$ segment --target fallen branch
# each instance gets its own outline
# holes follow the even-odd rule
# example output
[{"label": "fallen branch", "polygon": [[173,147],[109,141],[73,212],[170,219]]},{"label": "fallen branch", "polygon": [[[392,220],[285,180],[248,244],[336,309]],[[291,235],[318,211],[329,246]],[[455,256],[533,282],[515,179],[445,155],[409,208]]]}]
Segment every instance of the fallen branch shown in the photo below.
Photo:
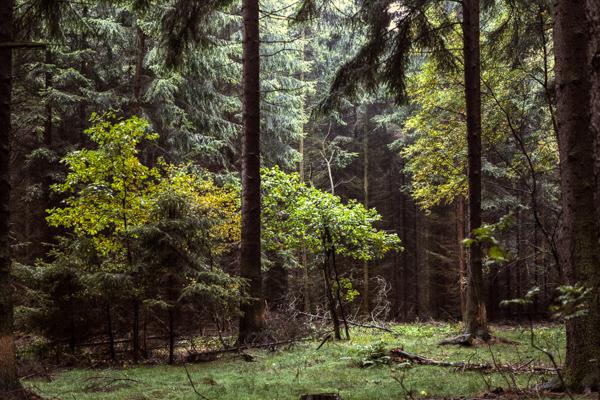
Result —
[{"label": "fallen branch", "polygon": [[94,392],[109,391],[111,386],[117,382],[127,382],[140,383],[140,381],[134,379],[126,378],[122,378],[106,376],[91,376],[93,377],[86,378],[83,382],[92,382],[84,388],[84,392]]},{"label": "fallen branch", "polygon": [[188,380],[194,392],[195,392],[197,396],[205,400],[210,400],[210,399],[202,394],[197,390],[189,372],[188,368],[187,368],[186,364],[183,364]]},{"label": "fallen branch", "polygon": [[[390,329],[384,326],[377,325],[373,324],[364,324],[356,322],[348,321],[347,322],[348,324],[352,326],[372,329],[376,329],[384,331],[390,333],[395,333]],[[333,319],[330,317],[316,315],[303,312],[299,312],[297,313],[311,318],[312,318],[331,321]]]},{"label": "fallen branch", "polygon": [[187,362],[197,362],[212,361],[216,359],[219,354],[232,353],[237,353],[247,349],[256,348],[274,348],[281,345],[290,344],[296,343],[296,342],[312,340],[313,339],[293,339],[289,340],[275,342],[263,343],[251,344],[243,345],[224,349],[214,350],[203,352],[189,352],[189,353],[186,359]]},{"label": "fallen branch", "polygon": [[462,370],[498,372],[505,372],[524,373],[528,372],[547,373],[555,373],[558,371],[554,368],[548,368],[544,367],[530,366],[531,362],[519,365],[502,364],[496,365],[488,363],[474,363],[458,361],[442,361],[430,359],[422,356],[406,352],[402,349],[398,348],[390,351],[393,360],[399,362],[407,360],[413,363],[421,365],[427,365],[456,368]]},{"label": "fallen branch", "polygon": [[324,338],[316,349],[317,350],[319,350],[327,341],[331,339],[331,334],[329,334],[324,337],[326,338]]}]

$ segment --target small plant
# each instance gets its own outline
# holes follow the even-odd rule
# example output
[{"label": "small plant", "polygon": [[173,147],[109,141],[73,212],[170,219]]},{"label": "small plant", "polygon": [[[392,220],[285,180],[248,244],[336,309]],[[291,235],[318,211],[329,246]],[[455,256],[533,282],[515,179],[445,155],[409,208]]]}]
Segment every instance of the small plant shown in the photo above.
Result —
[{"label": "small plant", "polygon": [[359,363],[360,367],[365,368],[376,366],[389,365],[391,361],[391,359],[383,341],[378,342],[374,343],[364,346],[359,350],[359,354],[361,358]]}]

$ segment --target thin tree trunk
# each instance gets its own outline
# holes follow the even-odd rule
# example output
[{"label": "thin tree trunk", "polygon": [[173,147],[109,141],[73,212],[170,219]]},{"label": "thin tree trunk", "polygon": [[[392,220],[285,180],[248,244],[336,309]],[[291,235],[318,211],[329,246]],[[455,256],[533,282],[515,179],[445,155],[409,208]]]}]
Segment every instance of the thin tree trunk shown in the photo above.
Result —
[{"label": "thin tree trunk", "polygon": [[[304,303],[304,311],[310,314],[311,308],[310,289],[310,285],[308,269],[308,256],[306,247],[303,243],[300,253],[300,256],[302,271],[303,299]],[[299,140],[299,149],[298,149],[300,158],[298,167],[299,171],[300,182],[305,184],[305,126],[303,126],[303,130],[300,135]],[[306,35],[306,28],[302,28],[301,35],[301,39],[303,44],[302,55],[303,61],[305,58],[305,51],[304,42]],[[305,79],[304,69],[301,72],[300,80],[304,85]],[[303,95],[303,110],[306,106],[306,92]]]},{"label": "thin tree trunk", "polygon": [[[598,373],[600,356],[600,316],[598,306],[599,261],[598,234],[596,211],[594,180],[594,134],[591,124],[591,68],[587,44],[589,36],[586,12],[583,2],[576,4],[567,0],[556,0],[554,11],[554,34],[557,105],[556,115],[559,133],[559,152],[560,160],[562,217],[559,247],[560,260],[570,284],[582,283],[594,290],[586,316],[566,320],[567,350],[565,362],[565,375],[568,385],[576,389],[599,385]],[[596,2],[588,2],[592,6],[597,9]]]},{"label": "thin tree trunk", "polygon": [[111,308],[108,302],[105,307],[106,314],[107,328],[107,332],[109,340],[109,353],[112,361],[115,362],[116,360],[116,355],[115,344],[114,333],[112,323],[112,315]]},{"label": "thin tree trunk", "polygon": [[[540,264],[540,260],[539,244],[540,246],[539,239],[538,226],[534,224],[534,240],[533,238],[534,243],[533,276],[533,287],[538,287],[539,281],[538,273]],[[538,296],[534,296],[532,307],[532,312],[533,318],[538,319],[538,305],[539,301]]]},{"label": "thin tree trunk", "polygon": [[346,337],[347,340],[350,340],[350,336],[348,323],[343,304],[343,301],[341,295],[341,286],[342,286],[340,281],[339,276],[337,269],[335,254],[335,247],[331,244],[330,254],[330,258],[335,281],[336,281],[336,294],[337,302],[339,306],[340,310],[340,315],[342,319],[344,326]]},{"label": "thin tree trunk", "polygon": [[419,253],[422,244],[419,237],[419,216],[418,207],[415,202],[413,209],[414,213],[414,224],[415,256],[413,268],[414,300],[415,307],[414,308],[414,314],[415,318],[418,318],[420,314],[420,284],[421,286],[420,277],[421,258]]},{"label": "thin tree trunk", "polygon": [[456,211],[457,248],[459,267],[459,281],[460,305],[461,315],[465,315],[466,309],[466,295],[465,291],[466,287],[466,264],[465,247],[463,243],[465,236],[465,200],[462,195],[458,197]]},{"label": "thin tree trunk", "polygon": [[337,308],[331,285],[331,281],[329,269],[330,257],[331,251],[327,248],[327,244],[325,238],[323,241],[324,256],[323,271],[323,276],[325,287],[326,295],[333,325],[334,333],[334,338],[339,341],[341,338],[339,319],[337,315]]},{"label": "thin tree trunk", "polygon": [[[408,321],[408,292],[409,288],[408,275],[408,248],[402,252],[402,283],[403,281],[402,299],[403,321]],[[407,241],[407,248],[408,246],[408,226],[407,215],[408,217],[407,208],[407,196],[404,190],[401,194],[401,208],[402,238]],[[406,176],[404,170],[404,159],[402,162],[401,185],[403,191],[406,184]]]},{"label": "thin tree trunk", "polygon": [[[369,208],[369,128],[369,106],[368,103],[365,107],[365,112],[363,124],[363,141],[362,145],[363,159],[363,188],[364,204],[365,208]],[[368,261],[364,261],[362,266],[363,278],[363,284],[362,293],[363,297],[362,310],[365,315],[370,314],[369,278],[370,280],[369,271],[369,265]]]},{"label": "thin tree trunk", "polygon": [[[18,391],[21,387],[17,375],[14,337],[13,330],[14,318],[13,309],[12,286],[10,280],[9,214],[10,175],[9,170],[11,123],[12,64],[12,48],[1,46],[0,51],[0,186],[0,397],[9,398],[11,392]],[[14,0],[0,0],[0,43],[13,42],[13,22]]]},{"label": "thin tree trunk", "polygon": [[241,310],[243,314],[240,319],[239,328],[239,343],[251,341],[261,334],[265,327],[261,267],[261,234],[260,163],[260,72],[259,39],[259,0],[243,0],[243,7],[243,106],[243,123],[244,127],[242,157],[242,217],[240,267],[240,275],[248,281],[248,295],[254,299],[242,303]]},{"label": "thin tree trunk", "polygon": [[[481,226],[481,112],[480,59],[479,0],[463,0],[463,37],[465,93],[467,121],[468,164],[469,210],[469,235],[473,236],[473,231]],[[480,243],[474,242],[469,247],[467,296],[466,301],[466,315],[464,315],[465,329],[467,333],[476,336],[486,335],[488,330],[483,288],[483,274],[481,248]]]},{"label": "thin tree trunk", "polygon": [[[48,160],[43,163],[43,169],[41,172],[42,194],[42,203],[40,212],[41,230],[41,248],[39,249],[41,257],[48,260],[47,251],[43,244],[51,244],[54,240],[53,229],[45,222],[46,210],[52,208],[51,201],[51,191],[50,187],[52,183],[51,175],[52,165],[52,161]],[[53,135],[53,111],[52,104],[47,97],[45,100],[45,116],[43,136],[43,145],[48,151],[52,151]],[[44,77],[45,83],[45,88],[47,92],[51,89],[52,77],[51,72],[46,72]],[[50,49],[46,49],[45,54],[45,62],[48,67],[52,62],[52,53]]]},{"label": "thin tree trunk", "polygon": [[134,299],[132,307],[132,354],[134,363],[137,363],[139,360],[139,351],[140,347],[139,340],[139,328],[140,304],[138,299]]}]

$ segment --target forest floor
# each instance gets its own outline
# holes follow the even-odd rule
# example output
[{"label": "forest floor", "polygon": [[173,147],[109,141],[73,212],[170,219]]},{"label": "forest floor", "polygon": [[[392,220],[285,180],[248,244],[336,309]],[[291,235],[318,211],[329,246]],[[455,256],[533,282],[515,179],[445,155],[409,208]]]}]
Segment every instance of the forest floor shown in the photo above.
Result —
[{"label": "forest floor", "polygon": [[[255,361],[249,362],[234,354],[227,354],[214,361],[196,364],[123,366],[99,369],[71,369],[54,371],[51,379],[25,379],[25,385],[45,398],[65,400],[112,399],[116,400],[195,399],[225,400],[234,399],[298,399],[303,393],[338,393],[342,399],[398,399],[479,397],[492,398],[499,392],[505,398],[525,398],[521,390],[550,379],[551,374],[531,371],[534,366],[552,369],[552,364],[546,355],[531,346],[531,333],[528,326],[493,326],[494,334],[515,342],[469,347],[439,346],[438,341],[458,332],[458,325],[428,323],[392,325],[393,333],[370,329],[352,329],[352,340],[336,342],[328,341],[318,350],[319,340],[297,343],[274,351],[262,350],[246,350]],[[495,366],[507,365],[521,372],[495,372],[465,371],[460,368],[412,364],[406,361],[389,359],[389,350],[400,347],[413,354],[418,354],[431,360],[467,362],[471,365],[477,363],[489,363]],[[557,363],[563,361],[564,330],[557,326],[539,326],[534,329],[536,344],[556,355]],[[531,397],[546,398],[530,391]]]}]

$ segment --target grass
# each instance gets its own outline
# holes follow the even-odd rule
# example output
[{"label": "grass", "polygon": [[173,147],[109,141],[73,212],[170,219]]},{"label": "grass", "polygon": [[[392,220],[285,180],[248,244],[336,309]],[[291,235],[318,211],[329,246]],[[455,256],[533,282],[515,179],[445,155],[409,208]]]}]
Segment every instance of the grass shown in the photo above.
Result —
[{"label": "grass", "polygon": [[[529,328],[509,327],[494,327],[494,333],[517,343],[469,348],[436,345],[438,341],[457,332],[458,326],[443,324],[411,324],[393,326],[394,334],[365,329],[353,329],[351,341],[329,342],[317,351],[318,342],[302,342],[275,352],[254,350],[247,352],[254,356],[255,362],[247,362],[231,354],[213,362],[186,365],[200,397],[191,386],[184,366],[144,365],[105,369],[72,369],[56,373],[52,382],[41,380],[28,380],[24,384],[45,397],[65,400],[151,400],[166,399],[173,400],[196,399],[226,400],[241,399],[297,399],[303,393],[336,392],[345,400],[374,399],[404,399],[407,392],[400,385],[399,381],[417,397],[475,396],[497,387],[509,388],[516,382],[521,388],[534,384],[548,378],[541,375],[521,374],[515,376],[515,381],[506,374],[455,371],[451,368],[428,366],[413,366],[395,363],[388,365],[385,358],[378,357],[380,351],[402,346],[405,351],[422,355],[431,359],[478,362],[519,363],[534,360],[531,365],[551,366],[545,356],[530,346]],[[564,332],[559,326],[536,327],[536,339],[540,346],[552,351],[562,360],[564,345]],[[365,361],[372,366],[364,368]]]}]

